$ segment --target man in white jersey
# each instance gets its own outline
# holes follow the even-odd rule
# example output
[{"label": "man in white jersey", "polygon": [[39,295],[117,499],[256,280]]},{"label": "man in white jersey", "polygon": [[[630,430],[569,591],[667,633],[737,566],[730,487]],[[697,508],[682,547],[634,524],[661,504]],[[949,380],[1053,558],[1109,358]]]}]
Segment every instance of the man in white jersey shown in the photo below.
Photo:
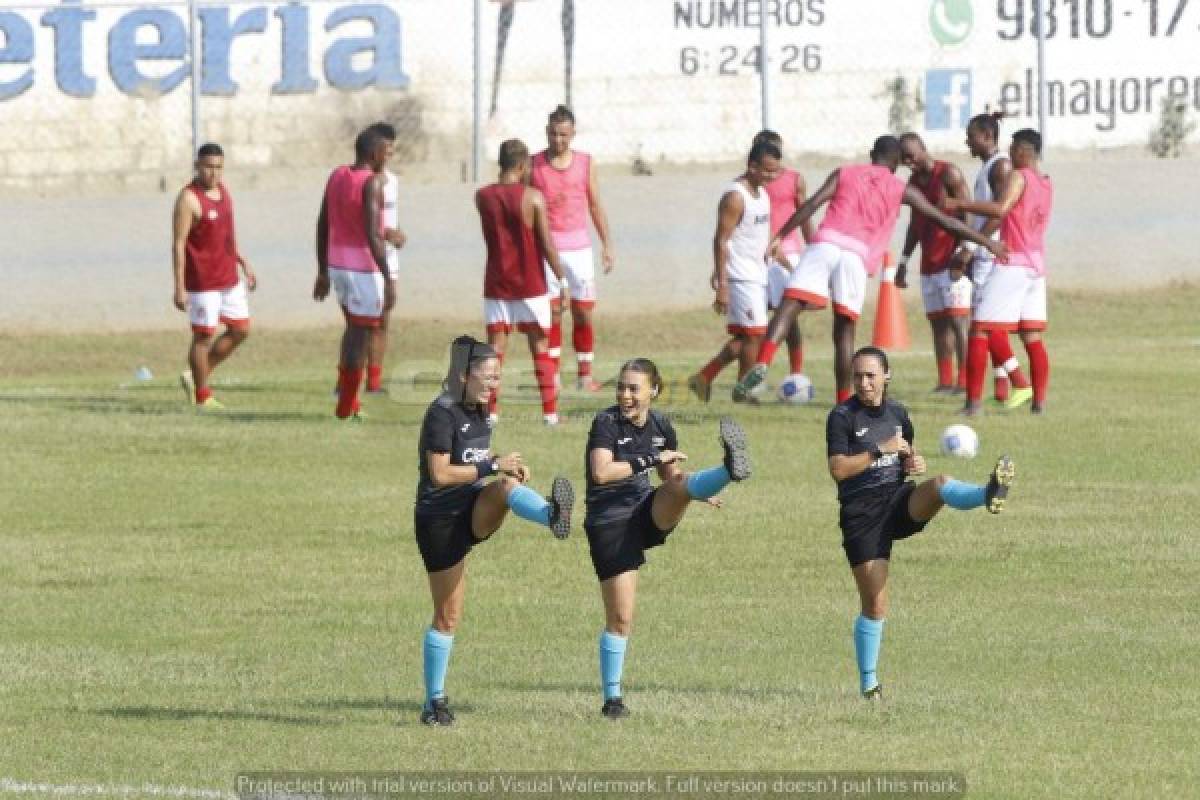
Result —
[{"label": "man in white jersey", "polygon": [[[740,380],[754,364],[768,324],[768,277],[766,256],[771,234],[771,203],[765,187],[776,177],[781,168],[782,152],[773,141],[761,139],[755,141],[748,156],[746,171],[725,189],[719,204],[717,225],[713,241],[714,268],[709,282],[715,292],[713,310],[726,316],[727,330],[731,337],[710,364],[689,379],[689,386],[704,402],[710,398],[713,367],[737,359]],[[753,401],[752,396],[734,400]]]},{"label": "man in white jersey", "polygon": [[[614,261],[606,214],[599,198],[595,174],[589,154],[570,148],[575,132],[575,117],[569,108],[560,104],[549,116],[546,131],[548,148],[533,157],[530,184],[544,194],[551,233],[569,286],[572,323],[572,344],[576,353],[578,373],[577,388],[591,392],[598,388],[592,377],[592,366],[594,359],[594,332],[592,314],[596,300],[595,270],[587,220],[590,216],[600,242],[605,275],[613,269]],[[548,349],[557,377],[562,343],[562,288],[547,264],[546,277],[552,312]]]},{"label": "man in white jersey", "polygon": [[[391,280],[397,280],[399,268],[399,250],[406,244],[406,236],[399,226],[398,201],[399,184],[397,175],[384,166],[383,204],[381,218],[381,225],[386,246],[388,274]],[[381,393],[383,389],[382,373],[388,342],[391,309],[386,309],[381,316],[379,327],[373,329],[368,344],[367,393]],[[395,141],[396,133],[392,125],[380,122],[370,126],[386,139]]]}]

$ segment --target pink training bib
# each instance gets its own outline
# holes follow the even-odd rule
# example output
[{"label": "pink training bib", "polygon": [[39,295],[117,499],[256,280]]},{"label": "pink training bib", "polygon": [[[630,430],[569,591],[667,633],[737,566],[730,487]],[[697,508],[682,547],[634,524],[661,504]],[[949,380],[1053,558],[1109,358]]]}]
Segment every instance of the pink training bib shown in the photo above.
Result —
[{"label": "pink training bib", "polygon": [[[796,189],[798,174],[795,169],[785,168],[777,178],[764,186],[770,200],[770,218],[771,236],[776,235],[796,210]],[[795,229],[781,244],[783,252],[789,255],[795,255],[803,252],[804,244],[799,229]]]},{"label": "pink training bib", "polygon": [[1051,214],[1053,199],[1053,188],[1049,177],[1038,173],[1029,167],[1017,170],[1024,178],[1025,186],[1021,196],[1003,219],[1000,231],[1002,240],[1009,248],[1009,257],[1001,266],[1019,266],[1033,269],[1037,275],[1044,275],[1046,270],[1044,236]]},{"label": "pink training bib", "polygon": [[868,274],[874,275],[881,263],[900,211],[906,184],[885,167],[876,165],[851,165],[840,168],[837,186],[824,218],[815,236],[815,241],[831,243],[857,254],[862,258]]},{"label": "pink training bib", "polygon": [[544,150],[533,157],[531,184],[544,194],[547,206],[549,226],[555,247],[561,251],[587,250],[591,245],[587,224],[589,208],[590,155],[579,151],[572,151],[570,164],[565,169],[558,169],[551,164],[547,154]]},{"label": "pink training bib", "polygon": [[371,253],[364,222],[364,209],[363,196],[364,186],[374,174],[369,168],[356,169],[343,165],[334,170],[328,182],[325,195],[328,226],[328,262],[331,267],[360,272],[373,272],[379,270]]}]

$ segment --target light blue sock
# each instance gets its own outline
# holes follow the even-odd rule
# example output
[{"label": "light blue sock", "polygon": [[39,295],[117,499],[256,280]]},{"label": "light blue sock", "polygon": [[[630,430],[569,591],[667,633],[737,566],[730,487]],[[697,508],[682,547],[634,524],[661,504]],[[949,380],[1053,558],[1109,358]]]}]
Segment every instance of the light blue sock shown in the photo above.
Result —
[{"label": "light blue sock", "polygon": [[686,481],[686,486],[689,496],[696,500],[706,500],[718,494],[732,480],[725,466],[718,466],[690,474]]},{"label": "light blue sock", "polygon": [[599,647],[600,667],[605,700],[621,696],[621,679],[627,643],[627,638],[603,630],[599,638]]},{"label": "light blue sock", "polygon": [[986,488],[982,486],[971,484],[953,479],[949,479],[939,490],[940,497],[946,505],[959,510],[970,510],[984,505],[986,501]]},{"label": "light blue sock", "polygon": [[447,670],[454,639],[453,635],[444,634],[430,627],[424,636],[423,649],[424,675],[426,691],[426,707],[428,708],[433,699],[445,696],[444,687]]},{"label": "light blue sock", "polygon": [[507,501],[509,507],[517,516],[541,525],[549,526],[551,514],[551,506],[546,499],[528,487],[519,485],[512,489],[508,496]]},{"label": "light blue sock", "polygon": [[872,688],[878,684],[876,671],[884,624],[884,620],[875,620],[860,614],[856,619],[854,627],[854,640],[857,663],[860,675],[860,689],[864,692]]}]

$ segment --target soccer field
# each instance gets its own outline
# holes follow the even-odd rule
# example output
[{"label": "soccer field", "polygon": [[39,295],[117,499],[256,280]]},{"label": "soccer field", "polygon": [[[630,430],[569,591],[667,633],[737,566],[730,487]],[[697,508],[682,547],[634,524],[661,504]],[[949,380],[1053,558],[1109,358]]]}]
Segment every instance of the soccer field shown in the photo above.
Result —
[{"label": "soccer field", "polygon": [[[331,415],[337,329],[262,330],[217,375],[216,392],[231,412],[197,417],[175,382],[187,333],[0,337],[0,431],[6,454],[0,465],[0,793],[149,785],[232,792],[236,773],[250,770],[621,769],[951,770],[965,775],[971,797],[1183,797],[1200,791],[1194,668],[1200,562],[1194,513],[1200,501],[1200,424],[1187,413],[1200,393],[1200,288],[1177,287],[1125,294],[1052,294],[1050,413],[992,413],[972,423],[982,438],[981,457],[965,463],[938,456],[935,443],[959,402],[927,394],[934,378],[926,324],[910,307],[915,352],[895,356],[893,394],[908,405],[931,470],[981,482],[1000,451],[1013,456],[1019,474],[1005,514],[943,512],[923,534],[898,544],[892,562],[892,604],[879,667],[888,702],[876,711],[859,699],[850,632],[858,601],[839,544],[834,487],[825,469],[824,422],[832,395],[827,313],[804,319],[817,402],[803,407],[735,407],[728,403],[729,373],[708,407],[694,402],[677,387],[721,342],[721,324],[710,312],[599,318],[598,373],[635,354],[655,358],[674,387],[664,398],[692,467],[717,460],[716,418],[733,412],[748,430],[756,475],[726,491],[723,511],[696,505],[666,546],[648,554],[625,674],[625,694],[634,716],[617,724],[601,719],[595,645],[604,618],[580,520],[566,543],[516,518],[470,556],[466,610],[446,684],[459,721],[452,730],[421,727],[421,640],[431,609],[412,529],[417,432],[450,338],[478,321],[395,326],[390,397],[370,398],[366,425],[335,424]],[[511,358],[495,448],[523,452],[541,491],[561,472],[583,487],[583,449],[591,413],[610,397],[567,397],[568,425],[544,430],[537,406],[509,387],[524,359]],[[154,381],[134,381],[139,363],[155,371]]]}]

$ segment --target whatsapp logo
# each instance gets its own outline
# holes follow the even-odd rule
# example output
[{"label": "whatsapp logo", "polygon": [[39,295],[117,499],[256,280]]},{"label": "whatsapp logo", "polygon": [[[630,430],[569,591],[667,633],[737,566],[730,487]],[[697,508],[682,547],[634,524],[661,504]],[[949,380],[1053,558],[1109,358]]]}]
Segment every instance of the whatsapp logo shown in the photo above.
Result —
[{"label": "whatsapp logo", "polygon": [[973,28],[974,13],[971,0],[933,0],[930,9],[929,21],[931,33],[938,44],[944,47],[959,45],[967,39]]}]

